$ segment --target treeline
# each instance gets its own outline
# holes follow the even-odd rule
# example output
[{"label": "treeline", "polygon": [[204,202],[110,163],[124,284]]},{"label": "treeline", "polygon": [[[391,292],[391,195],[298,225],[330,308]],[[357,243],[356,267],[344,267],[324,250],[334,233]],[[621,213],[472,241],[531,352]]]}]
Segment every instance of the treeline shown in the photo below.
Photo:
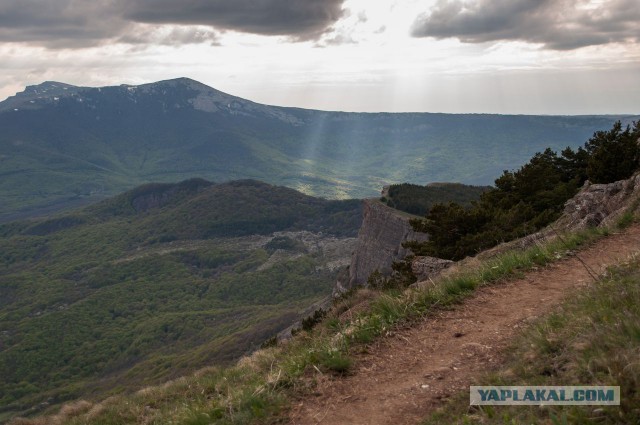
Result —
[{"label": "treeline", "polygon": [[609,183],[630,177],[639,168],[640,152],[640,121],[624,128],[619,121],[609,131],[597,131],[584,145],[576,150],[567,148],[559,154],[549,149],[534,155],[529,162],[516,171],[505,171],[495,182],[495,187],[483,193],[478,201],[467,207],[454,202],[434,205],[424,219],[412,220],[414,230],[430,234],[430,240],[424,243],[412,242],[405,244],[417,255],[426,255],[455,260],[469,256],[496,245],[537,231],[559,217],[566,201],[575,195],[587,179],[592,183]]},{"label": "treeline", "polygon": [[423,216],[436,204],[446,202],[453,202],[467,206],[471,205],[472,201],[478,200],[483,192],[490,188],[486,186],[473,186],[456,183],[434,183],[424,186],[406,183],[389,186],[386,196],[381,197],[382,202],[391,207],[414,215]]}]

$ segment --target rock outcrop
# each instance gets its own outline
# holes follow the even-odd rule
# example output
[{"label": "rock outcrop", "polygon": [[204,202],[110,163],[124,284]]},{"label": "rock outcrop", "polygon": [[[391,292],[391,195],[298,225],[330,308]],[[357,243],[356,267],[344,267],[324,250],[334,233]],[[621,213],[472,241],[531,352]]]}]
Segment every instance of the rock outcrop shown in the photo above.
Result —
[{"label": "rock outcrop", "polygon": [[358,235],[358,240],[350,262],[348,279],[344,278],[338,280],[334,293],[338,294],[346,291],[354,287],[366,284],[368,277],[376,270],[384,275],[391,274],[392,262],[404,259],[410,252],[401,246],[403,242],[411,240],[424,241],[428,239],[428,235],[421,233],[415,232],[409,222],[412,216],[389,207],[374,199],[364,200],[363,217],[363,223]]},{"label": "rock outcrop", "polygon": [[564,229],[583,229],[589,227],[608,226],[614,223],[622,214],[631,209],[635,209],[634,203],[640,202],[640,174],[636,174],[627,180],[623,180],[608,184],[591,184],[587,181],[577,195],[566,203],[562,218],[558,222],[558,226]]},{"label": "rock outcrop", "polygon": [[[481,260],[488,259],[514,249],[525,249],[537,243],[556,237],[559,232],[579,230],[589,227],[601,227],[614,225],[625,212],[633,212],[640,207],[640,172],[627,180],[623,180],[608,184],[591,184],[587,181],[579,192],[565,204],[563,215],[554,223],[538,232],[519,239],[498,245],[479,254],[454,263],[450,261],[432,257],[415,257],[412,262],[412,271],[418,279],[418,284],[436,276],[446,270],[447,275],[460,267],[467,267]],[[429,235],[415,232],[409,223],[410,216],[387,206],[375,200],[365,200],[363,223],[359,233],[355,251],[352,256],[348,274],[344,274],[339,277],[334,294],[341,293],[356,286],[365,285],[369,276],[376,270],[385,275],[390,275],[392,263],[405,258],[411,252],[401,246],[403,242],[409,240],[426,241]]]},{"label": "rock outcrop", "polygon": [[[587,181],[576,195],[565,203],[563,214],[556,222],[537,232],[519,239],[504,243],[482,252],[475,257],[479,259],[487,259],[513,249],[524,249],[542,241],[555,238],[559,232],[582,230],[589,227],[605,227],[614,225],[625,212],[635,212],[640,205],[640,172],[628,179],[606,184],[592,184]],[[468,258],[462,261],[470,261]]]},{"label": "rock outcrop", "polygon": [[411,265],[412,272],[416,277],[418,282],[428,280],[435,277],[445,269],[451,266],[454,262],[450,260],[427,256],[417,256],[412,260]]}]

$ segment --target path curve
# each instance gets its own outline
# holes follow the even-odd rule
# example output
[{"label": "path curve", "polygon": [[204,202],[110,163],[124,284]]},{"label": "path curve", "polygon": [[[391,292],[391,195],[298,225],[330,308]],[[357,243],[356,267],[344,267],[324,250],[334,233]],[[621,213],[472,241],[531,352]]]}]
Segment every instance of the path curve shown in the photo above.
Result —
[{"label": "path curve", "polygon": [[[502,360],[505,349],[523,325],[549,312],[568,296],[593,281],[586,269],[574,255],[546,267],[529,272],[523,278],[478,289],[475,294],[453,309],[439,312],[410,328],[397,330],[389,337],[380,339],[369,347],[368,353],[357,357],[353,374],[339,379],[322,374],[314,394],[295,405],[290,415],[290,425],[324,424],[329,425],[363,424],[377,425],[417,424],[451,395],[472,385],[481,383],[477,381],[479,376],[498,365]],[[640,250],[640,225],[633,226],[602,239],[579,252],[579,258],[600,275],[610,265],[621,263]]]}]

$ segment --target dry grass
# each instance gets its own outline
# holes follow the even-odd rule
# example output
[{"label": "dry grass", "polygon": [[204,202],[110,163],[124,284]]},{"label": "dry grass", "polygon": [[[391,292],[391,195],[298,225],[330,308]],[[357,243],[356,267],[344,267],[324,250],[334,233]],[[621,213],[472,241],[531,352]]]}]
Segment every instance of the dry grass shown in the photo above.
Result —
[{"label": "dry grass", "polygon": [[9,422],[10,425],[61,425],[73,418],[85,414],[90,411],[95,406],[91,403],[84,400],[79,400],[70,403],[64,404],[60,409],[58,413],[52,416],[40,417],[33,419],[18,418]]}]

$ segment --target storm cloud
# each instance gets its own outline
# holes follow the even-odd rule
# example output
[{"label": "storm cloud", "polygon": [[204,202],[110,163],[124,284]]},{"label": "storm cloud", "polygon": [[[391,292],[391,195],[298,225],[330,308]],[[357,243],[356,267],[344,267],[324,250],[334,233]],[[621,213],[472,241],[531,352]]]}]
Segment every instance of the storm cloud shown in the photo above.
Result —
[{"label": "storm cloud", "polygon": [[[297,40],[315,39],[328,30],[343,14],[343,0],[181,0],[0,0],[0,41],[11,42],[27,42],[53,48],[90,46],[113,40],[132,43],[143,43],[155,40],[158,36],[154,30],[147,30],[150,25],[176,25],[182,28],[164,40],[165,44],[185,42],[215,41],[216,32],[228,30],[264,35],[282,35]],[[192,26],[197,29],[191,30],[184,29]]]},{"label": "storm cloud", "polygon": [[28,42],[45,45],[49,47],[74,47],[97,44],[101,40],[112,38],[124,33],[132,25],[119,17],[118,9],[112,1],[104,0],[87,1],[71,0],[0,0],[0,41],[11,42]]},{"label": "storm cloud", "polygon": [[440,0],[430,11],[417,17],[411,28],[411,35],[415,37],[432,37],[437,39],[456,38],[467,43],[479,43],[495,41],[520,41],[541,44],[546,48],[556,50],[570,50],[588,46],[608,44],[618,42],[640,42],[640,9],[636,0],[606,0],[599,2],[592,2],[585,0],[480,0],[472,1],[450,0]]},{"label": "storm cloud", "polygon": [[156,23],[208,25],[217,28],[266,35],[287,35],[302,39],[315,38],[341,17],[343,0],[232,0],[192,0],[186,1],[164,0],[138,0],[127,2],[126,18],[137,22]]}]

